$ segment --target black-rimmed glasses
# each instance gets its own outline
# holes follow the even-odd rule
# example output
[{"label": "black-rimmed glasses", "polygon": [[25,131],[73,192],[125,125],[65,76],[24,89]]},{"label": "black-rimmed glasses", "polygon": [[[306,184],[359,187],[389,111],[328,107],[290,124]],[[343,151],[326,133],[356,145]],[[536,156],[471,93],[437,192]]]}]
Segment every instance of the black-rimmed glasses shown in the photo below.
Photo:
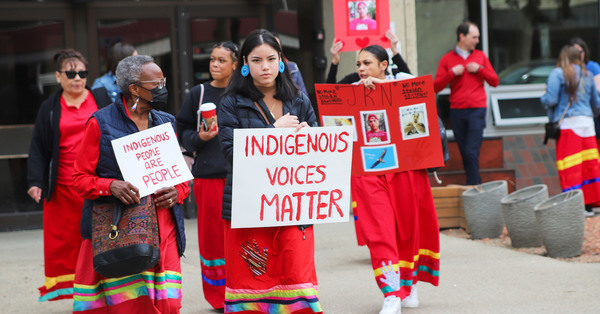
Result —
[{"label": "black-rimmed glasses", "polygon": [[147,81],[140,81],[137,83],[158,83],[157,87],[160,89],[164,88],[166,85],[166,78],[162,78],[162,79]]},{"label": "black-rimmed glasses", "polygon": [[85,79],[87,77],[88,73],[88,71],[86,70],[84,71],[58,71],[61,73],[65,73],[68,79],[74,79],[78,74],[81,79]]}]

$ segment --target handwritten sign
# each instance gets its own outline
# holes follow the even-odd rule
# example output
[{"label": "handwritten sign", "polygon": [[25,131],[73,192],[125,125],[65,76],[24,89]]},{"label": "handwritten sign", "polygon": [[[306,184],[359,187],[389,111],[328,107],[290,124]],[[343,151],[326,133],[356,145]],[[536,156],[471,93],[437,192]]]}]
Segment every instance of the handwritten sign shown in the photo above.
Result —
[{"label": "handwritten sign", "polygon": [[335,84],[316,84],[315,88],[318,105],[323,125],[352,125],[356,131],[355,144],[353,150],[352,175],[376,175],[411,170],[444,166],[442,149],[432,77],[428,75],[405,80],[378,84],[375,90],[366,89],[363,85]]},{"label": "handwritten sign", "polygon": [[172,126],[169,122],[161,125],[120,138],[116,139],[111,142],[120,169],[124,179],[138,188],[141,197],[152,194],[160,188],[172,186],[193,179],[193,177],[186,164],[182,154]]},{"label": "handwritten sign", "polygon": [[343,222],[347,221],[350,203],[350,172],[353,141],[353,128],[348,126],[339,127],[320,127],[304,128],[296,133],[292,128],[244,129],[234,129],[233,187],[232,198],[232,228],[245,228]]},{"label": "handwritten sign", "polygon": [[333,0],[333,7],[335,36],[336,40],[343,41],[343,46],[341,51],[356,51],[370,45],[380,45],[385,48],[390,48],[391,44],[385,36],[385,32],[390,28],[389,0],[373,0],[369,1],[359,0]]}]

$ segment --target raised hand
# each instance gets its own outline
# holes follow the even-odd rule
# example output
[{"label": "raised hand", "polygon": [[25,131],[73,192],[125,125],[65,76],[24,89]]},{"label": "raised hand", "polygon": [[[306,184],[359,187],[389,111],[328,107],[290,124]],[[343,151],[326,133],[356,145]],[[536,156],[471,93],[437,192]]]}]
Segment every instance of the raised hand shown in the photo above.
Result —
[{"label": "raised hand", "polygon": [[386,262],[382,262],[382,266],[381,270],[385,278],[380,278],[380,281],[387,285],[392,289],[397,292],[400,288],[400,279],[399,270],[397,273],[394,269],[393,266],[391,259],[388,266],[384,263]]},{"label": "raised hand", "polygon": [[334,38],[334,40],[330,49],[330,52],[332,56],[332,63],[337,65],[339,63],[340,59],[340,51],[343,46],[343,42],[341,41],[336,41],[338,40]]}]

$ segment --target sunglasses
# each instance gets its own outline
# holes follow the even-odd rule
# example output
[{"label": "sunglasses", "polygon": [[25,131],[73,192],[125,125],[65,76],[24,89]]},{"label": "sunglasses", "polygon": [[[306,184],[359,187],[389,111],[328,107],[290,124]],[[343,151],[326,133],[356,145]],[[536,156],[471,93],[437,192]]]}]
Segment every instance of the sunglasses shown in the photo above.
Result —
[{"label": "sunglasses", "polygon": [[78,74],[81,79],[85,79],[87,77],[88,73],[88,71],[86,70],[84,71],[78,71],[80,72],[72,71],[58,71],[61,73],[65,73],[68,79],[74,79]]},{"label": "sunglasses", "polygon": [[162,78],[162,79],[147,81],[140,81],[137,83],[157,83],[158,85],[157,84],[158,89],[161,89],[166,86],[166,78]]}]

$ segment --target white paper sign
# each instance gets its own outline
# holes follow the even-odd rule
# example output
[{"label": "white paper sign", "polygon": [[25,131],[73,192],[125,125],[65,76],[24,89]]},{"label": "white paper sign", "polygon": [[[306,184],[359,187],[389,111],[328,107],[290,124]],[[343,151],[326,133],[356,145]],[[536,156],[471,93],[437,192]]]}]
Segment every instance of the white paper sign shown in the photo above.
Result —
[{"label": "white paper sign", "polygon": [[234,129],[233,185],[232,198],[232,228],[242,228],[276,226],[345,222],[349,220],[350,194],[350,180],[354,131],[352,126],[318,127],[304,128],[296,133],[293,128]]},{"label": "white paper sign", "polygon": [[167,123],[111,141],[118,164],[125,181],[130,182],[139,189],[140,198],[153,193],[161,188],[172,186],[193,179],[193,177],[186,164],[182,154],[174,131],[171,123]]}]

